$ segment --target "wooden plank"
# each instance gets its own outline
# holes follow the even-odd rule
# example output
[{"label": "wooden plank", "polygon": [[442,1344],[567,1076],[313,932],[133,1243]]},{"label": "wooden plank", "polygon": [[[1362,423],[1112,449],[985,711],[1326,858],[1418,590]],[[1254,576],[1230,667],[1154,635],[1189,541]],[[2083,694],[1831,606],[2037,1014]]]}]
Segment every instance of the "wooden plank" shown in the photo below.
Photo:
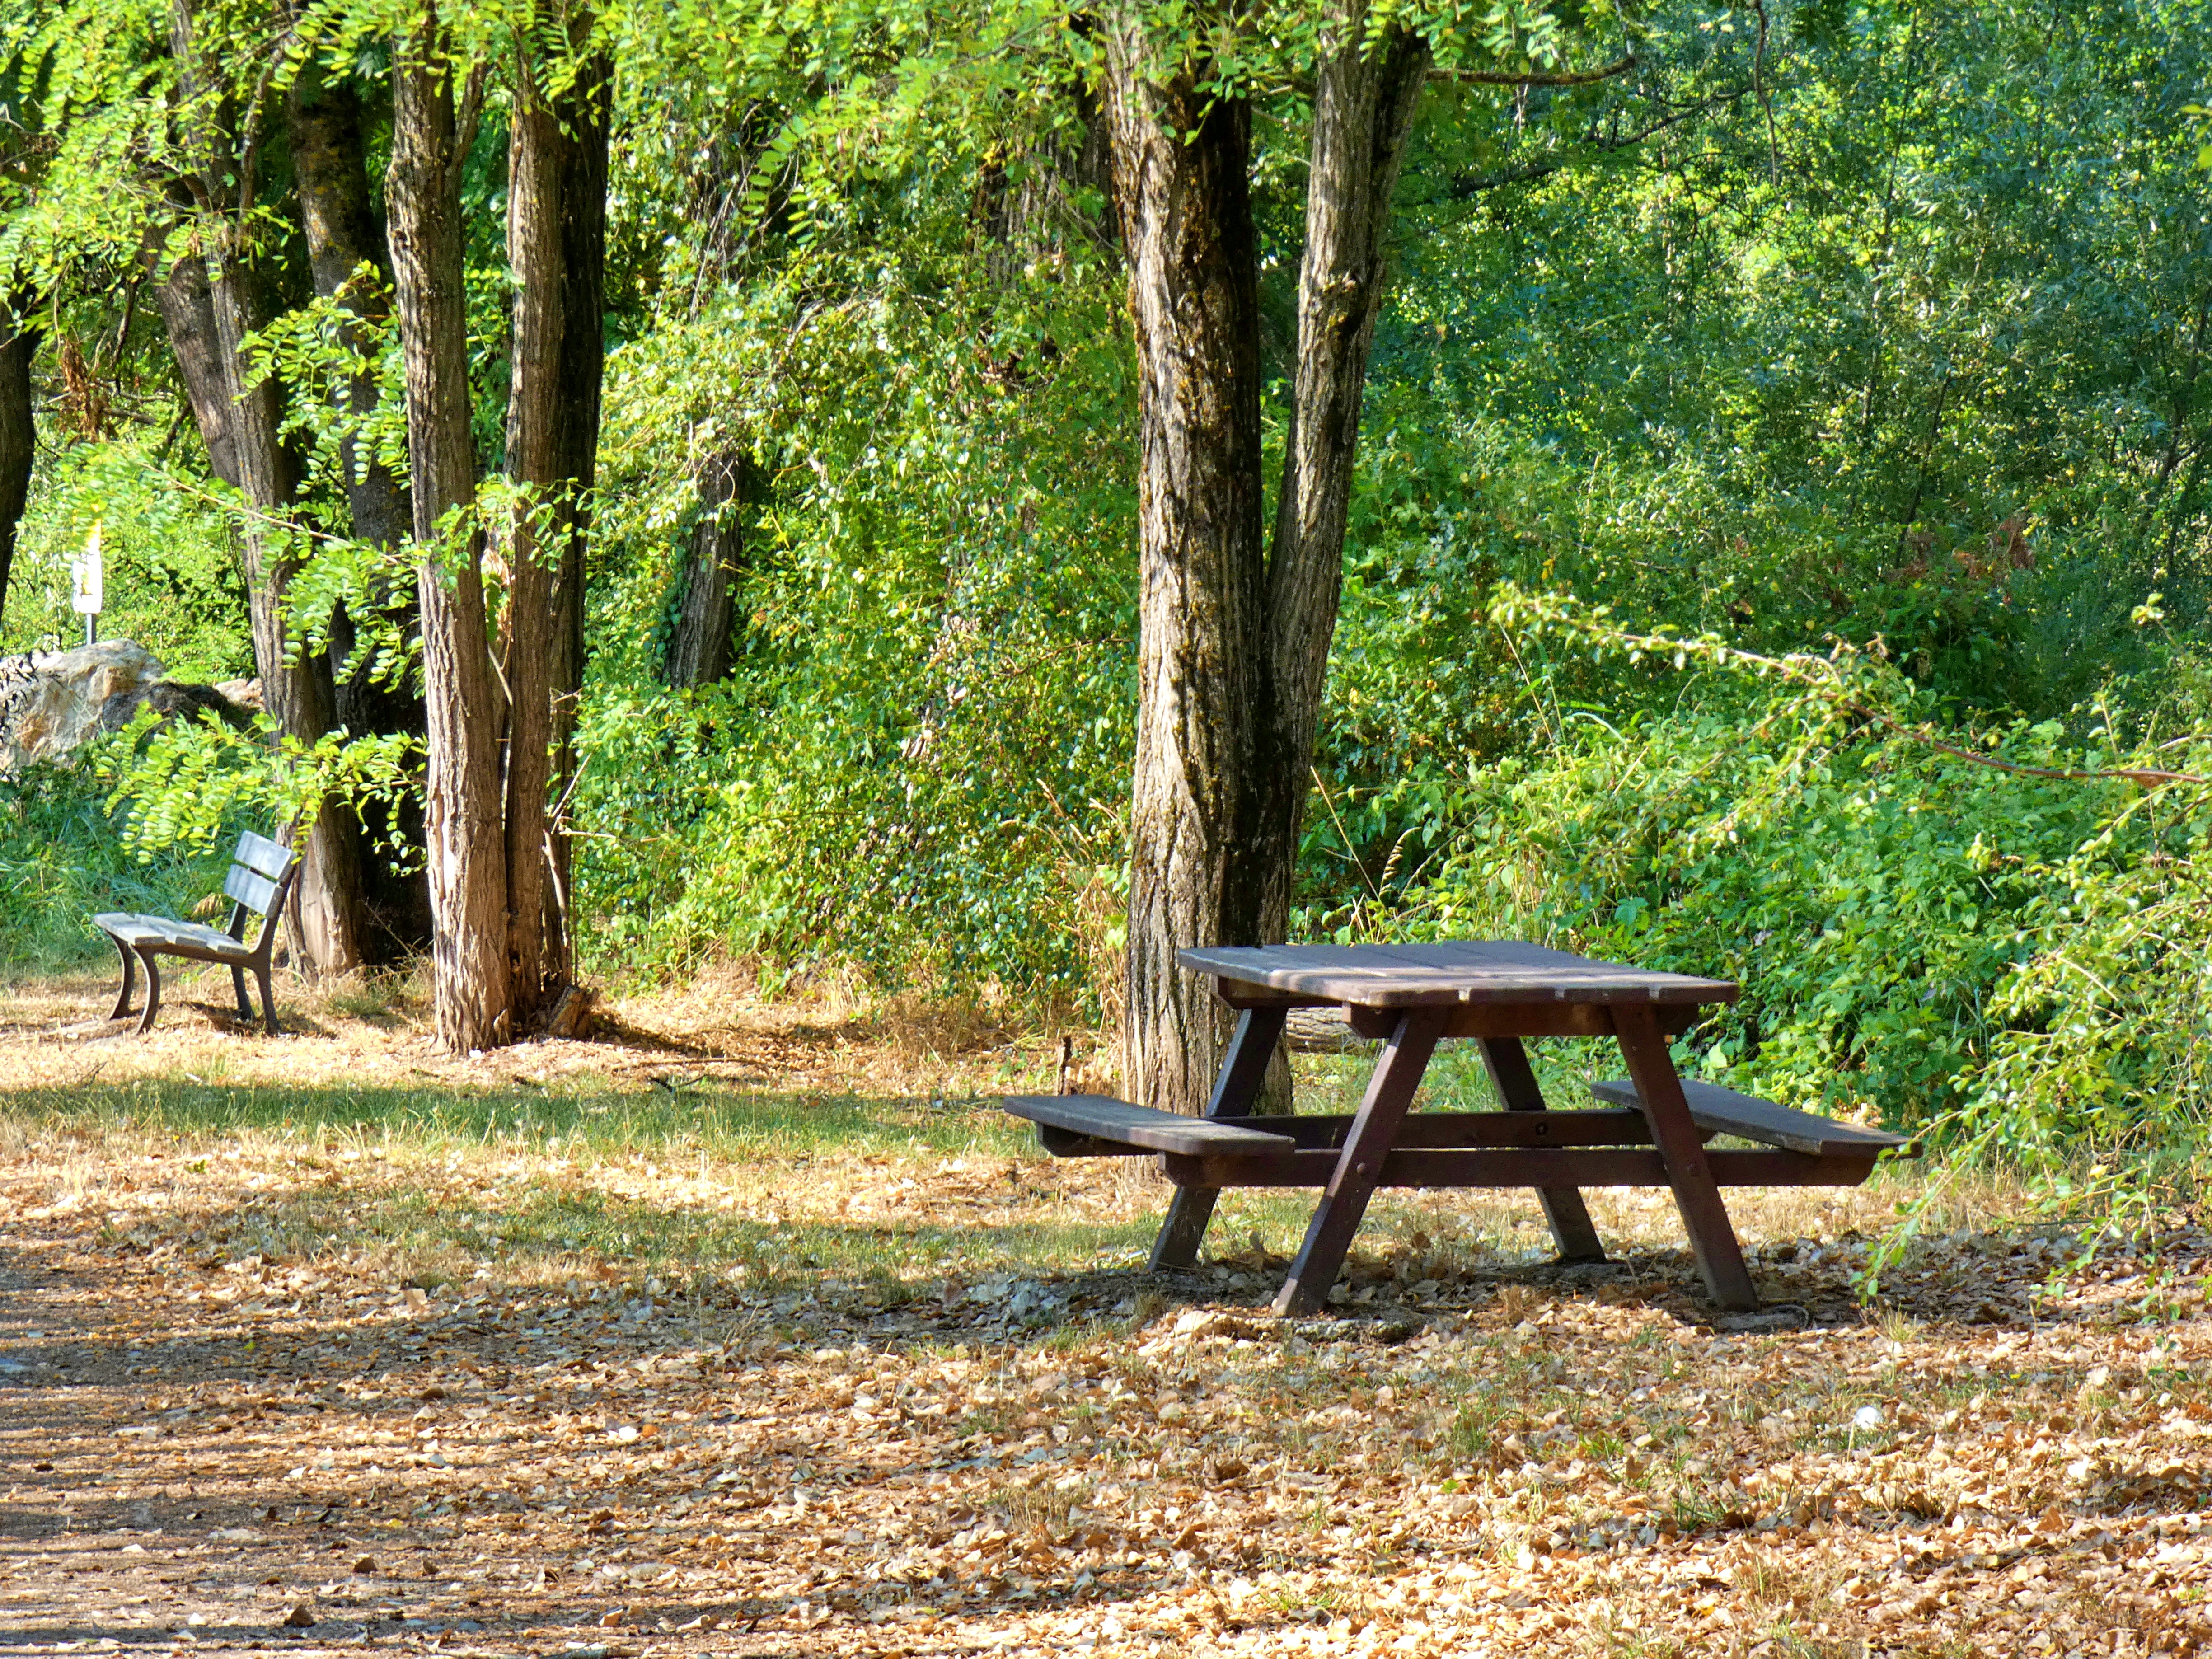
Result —
[{"label": "wooden plank", "polygon": [[1652,1001],[1698,1005],[1735,1000],[1739,990],[1732,984],[1590,959],[1516,941],[1451,941],[1405,945],[1216,947],[1182,950],[1178,957],[1185,966],[1243,987],[1315,997],[1370,1007],[1563,1002],[1605,1004]]},{"label": "wooden plank", "polygon": [[[1710,1083],[1683,1079],[1681,1085],[1692,1121],[1709,1133],[1728,1133],[1815,1157],[1911,1147],[1907,1137],[1841,1123],[1821,1115],[1790,1108]],[[1632,1108],[1639,1104],[1633,1082],[1620,1080],[1592,1083],[1591,1092],[1600,1099]]]},{"label": "wooden plank", "polygon": [[1286,1138],[1095,1096],[1030,1096],[1007,1097],[1002,1103],[1006,1110],[1018,1117],[1091,1138],[1121,1142],[1153,1152],[1248,1155],[1292,1150],[1294,1144]]},{"label": "wooden plank", "polygon": [[1618,1040],[1660,1152],[1695,1258],[1710,1293],[1720,1306],[1735,1311],[1757,1309],[1758,1296],[1712,1173],[1712,1165],[1690,1113],[1664,1037],[1649,1008],[1626,1005],[1614,1009]]},{"label": "wooden plank", "polygon": [[[1399,1149],[1385,1158],[1375,1184],[1381,1188],[1510,1188],[1562,1185],[1582,1188],[1663,1188],[1671,1185],[1664,1160],[1655,1148],[1523,1149]],[[1170,1180],[1216,1190],[1224,1188],[1311,1188],[1325,1186],[1334,1172],[1340,1155],[1329,1150],[1305,1149],[1273,1157],[1163,1157],[1162,1164]],[[1875,1163],[1866,1154],[1817,1158],[1790,1152],[1730,1150],[1706,1153],[1717,1187],[1849,1187],[1863,1183]]]},{"label": "wooden plank", "polygon": [[[1571,1186],[1546,1186],[1536,1188],[1540,1204],[1554,1239],[1559,1261],[1572,1262],[1602,1262],[1606,1255],[1579,1190]],[[1480,1045],[1486,1066],[1498,1095],[1510,1113],[1548,1118],[1543,1097],[1522,1042],[1513,1036],[1486,1039]]]},{"label": "wooden plank", "polygon": [[[1641,1111],[1583,1109],[1565,1111],[1510,1112],[1411,1112],[1401,1123],[1393,1149],[1410,1149],[1650,1145],[1648,1124]],[[1349,1114],[1226,1117],[1222,1122],[1285,1136],[1302,1149],[1340,1150],[1356,1119]]]},{"label": "wooden plank", "polygon": [[[1270,1057],[1285,1028],[1287,1009],[1278,1006],[1245,1010],[1241,1015],[1208,1107],[1208,1116],[1240,1115],[1258,1100]],[[1153,1271],[1188,1268],[1194,1264],[1217,1200],[1214,1190],[1184,1184],[1176,1189],[1149,1256],[1148,1266]]]},{"label": "wooden plank", "polygon": [[234,861],[273,881],[280,880],[289,872],[297,856],[292,851],[264,836],[249,831],[242,833],[233,855]]},{"label": "wooden plank", "polygon": [[214,960],[245,959],[251,955],[246,947],[221,931],[198,924],[179,922],[159,917],[112,915],[94,919],[105,932],[134,947],[149,945],[173,954],[181,950],[204,953]]},{"label": "wooden plank", "polygon": [[228,872],[223,887],[226,895],[257,915],[267,915],[276,902],[279,884],[242,864],[234,864]]},{"label": "wooden plank", "polygon": [[1306,1234],[1273,1306],[1279,1314],[1312,1313],[1322,1307],[1365,1211],[1367,1202],[1439,1038],[1443,1020],[1435,1010],[1408,1009],[1385,1047]]},{"label": "wooden plank", "polygon": [[1049,1155],[1055,1158],[1090,1158],[1096,1157],[1136,1158],[1156,1156],[1146,1149],[1127,1142],[1102,1139],[1040,1122],[1036,1127],[1040,1146]]}]

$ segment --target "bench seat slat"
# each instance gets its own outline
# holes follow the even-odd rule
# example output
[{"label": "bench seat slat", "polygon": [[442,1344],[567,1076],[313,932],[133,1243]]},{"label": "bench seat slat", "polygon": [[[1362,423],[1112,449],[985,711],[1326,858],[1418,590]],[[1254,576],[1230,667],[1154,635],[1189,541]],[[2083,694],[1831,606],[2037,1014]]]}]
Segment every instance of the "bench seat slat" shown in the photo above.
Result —
[{"label": "bench seat slat", "polygon": [[132,947],[151,942],[167,946],[179,946],[206,952],[215,960],[247,962],[254,959],[254,949],[218,929],[199,924],[182,922],[161,917],[122,913],[106,913],[94,917],[94,925]]},{"label": "bench seat slat", "polygon": [[[1873,1152],[1911,1146],[1907,1137],[1841,1123],[1824,1116],[1792,1109],[1716,1085],[1685,1079],[1681,1083],[1693,1123],[1707,1133],[1725,1133],[1817,1157]],[[1640,1109],[1640,1098],[1632,1081],[1593,1082],[1590,1091],[1598,1098],[1614,1104]]]},{"label": "bench seat slat", "polygon": [[1094,1140],[1116,1143],[1146,1151],[1199,1156],[1287,1153],[1297,1146],[1291,1137],[1144,1107],[1103,1096],[1012,1096],[1002,1103],[1009,1113],[1047,1127]]}]

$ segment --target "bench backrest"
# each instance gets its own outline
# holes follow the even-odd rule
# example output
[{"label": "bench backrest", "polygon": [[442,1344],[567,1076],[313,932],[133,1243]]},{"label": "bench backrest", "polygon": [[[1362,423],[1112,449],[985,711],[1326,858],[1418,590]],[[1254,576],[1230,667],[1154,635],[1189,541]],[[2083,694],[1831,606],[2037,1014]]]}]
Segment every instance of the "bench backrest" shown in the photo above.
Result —
[{"label": "bench backrest", "polygon": [[234,861],[224,883],[223,892],[234,902],[228,932],[243,941],[242,924],[248,911],[264,916],[262,932],[257,949],[270,944],[281,921],[284,899],[297,868],[297,854],[251,831],[242,834],[234,852]]}]

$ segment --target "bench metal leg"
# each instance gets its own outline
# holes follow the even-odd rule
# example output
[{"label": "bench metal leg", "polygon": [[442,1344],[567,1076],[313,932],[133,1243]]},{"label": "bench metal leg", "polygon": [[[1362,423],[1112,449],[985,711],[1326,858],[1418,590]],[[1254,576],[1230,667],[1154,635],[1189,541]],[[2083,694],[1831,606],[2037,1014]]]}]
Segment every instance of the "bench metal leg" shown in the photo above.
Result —
[{"label": "bench metal leg", "polygon": [[242,965],[233,963],[231,969],[236,1004],[240,1021],[249,1023],[252,1020],[254,1010],[249,1001]]},{"label": "bench metal leg", "polygon": [[[1607,1259],[1580,1190],[1572,1187],[1547,1187],[1535,1189],[1562,1262],[1575,1263],[1604,1262]],[[1511,1037],[1481,1039],[1480,1044],[1487,1071],[1502,1103],[1510,1111],[1544,1111],[1547,1107],[1522,1041]]]},{"label": "bench metal leg", "polygon": [[147,976],[147,993],[144,1010],[137,1029],[137,1034],[143,1035],[151,1031],[161,1004],[161,981],[154,951],[142,947],[136,952]]},{"label": "bench metal leg", "polygon": [[110,939],[120,956],[122,976],[120,988],[109,1019],[119,1019],[129,1015],[136,977],[137,959],[132,949],[121,939],[111,934]]},{"label": "bench metal leg", "polygon": [[1759,1299],[1672,1060],[1667,1041],[1650,1006],[1619,1005],[1612,1010],[1616,1033],[1647,1121],[1662,1156],[1692,1252],[1709,1292],[1723,1310],[1747,1311],[1758,1308]]},{"label": "bench metal leg", "polygon": [[1322,1310],[1364,1213],[1370,1197],[1450,1012],[1443,1008],[1417,1007],[1405,1011],[1385,1046],[1324,1194],[1312,1218],[1304,1244],[1275,1302],[1274,1310],[1280,1315],[1309,1314]]},{"label": "bench metal leg", "polygon": [[260,994],[265,1034],[271,1036],[279,1035],[280,1029],[274,1017],[273,994],[271,989],[270,968],[265,963],[257,966],[256,972]]},{"label": "bench metal leg", "polygon": [[[1258,1097],[1270,1058],[1285,1028],[1286,1008],[1250,1008],[1243,1010],[1206,1116],[1243,1115]],[[1189,1268],[1194,1262],[1218,1196],[1216,1188],[1178,1187],[1147,1262],[1150,1271]]]}]

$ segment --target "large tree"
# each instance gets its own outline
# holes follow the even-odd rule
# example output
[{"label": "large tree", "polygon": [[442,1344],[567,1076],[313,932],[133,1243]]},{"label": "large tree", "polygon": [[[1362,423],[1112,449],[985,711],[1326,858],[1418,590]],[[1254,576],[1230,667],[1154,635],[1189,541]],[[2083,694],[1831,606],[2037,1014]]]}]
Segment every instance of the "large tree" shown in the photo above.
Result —
[{"label": "large tree", "polygon": [[456,1051],[494,1046],[525,1034],[547,1011],[573,971],[565,828],[557,817],[582,667],[581,588],[603,362],[602,320],[609,75],[583,14],[532,32],[520,58],[509,155],[509,258],[517,284],[507,449],[515,508],[501,523],[509,572],[504,605],[495,616],[484,579],[485,528],[478,511],[460,185],[489,66],[430,8],[398,45],[394,68],[393,143],[387,186],[394,272],[403,342],[428,710],[427,845],[436,933],[433,998],[440,1040]]},{"label": "large tree", "polygon": [[[1251,100],[1185,16],[1129,3],[1109,13],[1103,26],[1103,76],[1139,366],[1140,629],[1137,744],[1131,809],[1126,1082],[1138,1103],[1194,1112],[1207,1100],[1226,1033],[1226,1018],[1174,955],[1185,945],[1279,942],[1287,926],[1320,705],[1339,603],[1362,394],[1384,282],[1391,198],[1433,51],[1421,33],[1370,15],[1362,0],[1335,0],[1313,34],[1312,106],[1288,438],[1270,535],[1262,501],[1260,251],[1251,200]],[[1477,77],[1506,82],[1581,81],[1585,76],[1476,70]],[[1238,19],[1213,19],[1233,41]]]},{"label": "large tree", "polygon": [[[183,288],[193,331],[211,319],[213,337],[173,336],[189,385],[197,359],[211,349],[214,385],[193,398],[204,425],[220,421],[245,507],[242,536],[254,652],[265,703],[291,738],[313,745],[337,726],[336,698],[328,655],[306,648],[289,625],[287,592],[301,557],[295,513],[302,476],[301,459],[283,432],[284,387],[252,362],[249,344],[279,313],[266,222],[257,212],[258,159],[264,153],[270,113],[256,95],[239,96],[222,58],[230,39],[203,29],[191,0],[173,0],[169,40],[177,70],[175,109],[176,179],[194,207],[173,240],[172,257],[204,270],[208,310],[198,312],[200,283],[188,277]],[[358,824],[340,803],[328,800],[301,828],[302,859],[295,909],[295,941],[307,963],[321,972],[343,973],[362,963],[363,894]]]}]

